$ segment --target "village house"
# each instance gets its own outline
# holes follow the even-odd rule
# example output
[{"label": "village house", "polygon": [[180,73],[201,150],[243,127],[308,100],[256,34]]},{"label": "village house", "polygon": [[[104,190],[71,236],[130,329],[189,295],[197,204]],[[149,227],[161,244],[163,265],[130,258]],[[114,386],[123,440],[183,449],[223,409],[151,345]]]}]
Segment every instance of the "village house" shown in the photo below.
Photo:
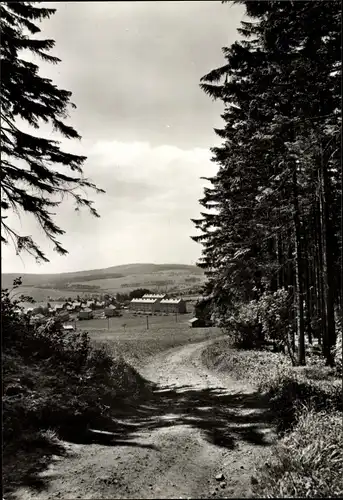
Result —
[{"label": "village house", "polygon": [[62,311],[56,314],[56,319],[63,322],[64,321],[68,321],[70,317],[69,312],[67,311],[62,310]]},{"label": "village house", "polygon": [[105,308],[105,302],[103,301],[97,301],[95,304],[95,308],[97,309],[101,309]]},{"label": "village house", "polygon": [[75,330],[74,326],[70,325],[63,325],[63,327],[62,327],[64,331],[75,331]]},{"label": "village house", "polygon": [[78,318],[81,320],[88,319],[92,319],[93,317],[93,311],[91,309],[88,308],[80,310],[78,314]]},{"label": "village house", "polygon": [[202,319],[200,319],[195,317],[190,320],[189,321],[189,326],[192,328],[196,328],[205,327],[205,321]]},{"label": "village house", "polygon": [[116,306],[112,305],[107,306],[104,310],[105,317],[112,317],[116,315]]},{"label": "village house", "polygon": [[26,309],[26,313],[28,313],[34,315],[41,314],[42,310],[42,308],[40,307],[33,307],[35,308],[30,308]]},{"label": "village house", "polygon": [[75,312],[76,312],[80,311],[81,307],[81,302],[77,301],[74,301],[72,304],[73,307]]},{"label": "village house", "polygon": [[46,321],[46,319],[44,315],[39,313],[39,314],[34,315],[30,317],[30,324],[39,326],[40,325],[44,324]]},{"label": "village house", "polygon": [[64,305],[62,304],[57,304],[56,306],[55,304],[54,310],[57,315],[58,313],[63,311],[64,307]]}]

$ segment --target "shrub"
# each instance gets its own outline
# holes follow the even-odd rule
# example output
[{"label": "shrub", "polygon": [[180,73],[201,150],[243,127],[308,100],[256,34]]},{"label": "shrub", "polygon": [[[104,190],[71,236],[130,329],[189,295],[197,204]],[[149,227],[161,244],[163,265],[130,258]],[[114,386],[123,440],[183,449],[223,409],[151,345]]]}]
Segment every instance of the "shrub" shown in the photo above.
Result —
[{"label": "shrub", "polygon": [[287,344],[291,321],[289,310],[289,295],[286,290],[281,289],[273,293],[266,292],[261,296],[259,300],[253,300],[248,303],[240,305],[234,315],[225,320],[225,327],[232,340],[235,347],[242,348],[249,348],[260,347],[264,342],[273,341],[277,347],[282,348]]},{"label": "shrub", "polygon": [[[75,434],[83,434],[89,426],[113,427],[113,416],[127,401],[131,402],[144,391],[149,390],[145,381],[133,368],[122,359],[115,359],[106,348],[92,346],[87,333],[78,331],[64,332],[59,321],[49,320],[44,326],[36,327],[28,324],[25,317],[18,314],[15,309],[16,303],[11,300],[7,291],[3,291],[1,308],[2,316],[3,351],[3,438],[4,476],[8,487],[11,482],[19,480],[19,472],[14,474],[12,456],[21,451],[22,463],[17,465],[21,471],[21,480],[25,479],[27,473],[26,460],[27,448],[38,443],[48,443],[48,434],[41,438],[45,431],[55,431],[60,438],[76,437]],[[34,455],[38,461],[42,460]]]},{"label": "shrub", "polygon": [[290,369],[287,369],[282,372],[278,372],[270,378],[260,383],[259,390],[265,393],[269,401],[270,408],[275,416],[277,430],[282,433],[287,430],[291,429],[296,422],[299,414],[299,408],[305,404],[311,408],[318,410],[330,409],[342,411],[342,388],[331,384],[325,384],[317,385],[301,379],[297,373]]},{"label": "shrub", "polygon": [[225,320],[225,329],[226,329],[234,347],[245,349],[249,349],[259,345],[263,341],[262,330],[262,326],[259,322],[259,316],[258,305],[256,301],[252,301],[240,306],[235,314]]},{"label": "shrub", "polygon": [[291,319],[290,317],[289,296],[288,292],[284,289],[280,289],[273,293],[267,292],[263,293],[257,304],[258,311],[262,326],[266,339],[278,341],[282,344],[285,344],[289,330]]},{"label": "shrub", "polygon": [[298,418],[298,423],[292,432],[286,435],[275,448],[271,457],[263,467],[259,469],[257,476],[257,483],[254,487],[255,496],[266,498],[315,498],[320,497],[325,498],[342,498],[343,494],[343,422],[341,413],[318,412],[307,408]]}]

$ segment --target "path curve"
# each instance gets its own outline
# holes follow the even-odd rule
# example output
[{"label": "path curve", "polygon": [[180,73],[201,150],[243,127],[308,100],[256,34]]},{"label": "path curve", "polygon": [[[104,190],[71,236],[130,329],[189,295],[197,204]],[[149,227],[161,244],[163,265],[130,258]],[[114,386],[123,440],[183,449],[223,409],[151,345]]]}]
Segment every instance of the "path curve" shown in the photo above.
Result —
[{"label": "path curve", "polygon": [[131,439],[111,446],[96,444],[80,445],[65,443],[71,454],[66,458],[55,460],[41,476],[47,481],[48,489],[40,492],[22,488],[15,493],[16,500],[86,499],[184,498],[235,497],[251,497],[251,478],[255,466],[263,460],[274,437],[273,431],[264,417],[266,413],[252,387],[206,369],[201,362],[202,352],[212,340],[171,349],[151,358],[140,370],[143,376],[157,384],[156,401],[146,403],[146,415],[132,421],[132,426],[137,426],[137,432],[132,432]]}]

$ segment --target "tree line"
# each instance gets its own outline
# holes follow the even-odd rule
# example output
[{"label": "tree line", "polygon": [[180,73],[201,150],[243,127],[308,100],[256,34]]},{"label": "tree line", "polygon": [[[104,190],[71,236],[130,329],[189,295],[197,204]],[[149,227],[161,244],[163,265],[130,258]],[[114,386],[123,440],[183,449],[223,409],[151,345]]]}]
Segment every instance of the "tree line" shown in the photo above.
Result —
[{"label": "tree line", "polygon": [[230,319],[244,308],[255,308],[257,325],[261,325],[261,316],[273,316],[277,326],[273,335],[289,346],[294,363],[305,365],[305,343],[317,338],[328,365],[333,363],[332,351],[336,343],[337,327],[342,317],[342,228],[341,111],[341,6],[339,2],[239,1],[245,8],[250,21],[242,21],[238,31],[242,39],[222,49],[225,60],[222,66],[211,71],[201,79],[201,87],[210,97],[223,103],[223,127],[214,131],[223,140],[220,146],[211,148],[212,160],[219,166],[216,175],[206,179],[209,183],[200,202],[204,210],[194,224],[202,232],[192,238],[203,245],[202,257],[198,265],[206,270],[207,282],[204,292],[222,327],[230,328]]}]

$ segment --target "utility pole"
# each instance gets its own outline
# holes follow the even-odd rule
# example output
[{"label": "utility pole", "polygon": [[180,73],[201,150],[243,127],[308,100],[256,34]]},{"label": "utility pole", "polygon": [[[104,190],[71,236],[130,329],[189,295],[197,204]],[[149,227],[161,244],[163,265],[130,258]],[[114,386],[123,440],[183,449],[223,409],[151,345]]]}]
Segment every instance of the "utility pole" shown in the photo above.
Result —
[{"label": "utility pole", "polygon": [[149,317],[147,314],[146,318],[147,322],[147,329],[149,329]]},{"label": "utility pole", "polygon": [[108,329],[109,331],[110,323],[110,319],[108,316],[107,320],[108,318]]}]

